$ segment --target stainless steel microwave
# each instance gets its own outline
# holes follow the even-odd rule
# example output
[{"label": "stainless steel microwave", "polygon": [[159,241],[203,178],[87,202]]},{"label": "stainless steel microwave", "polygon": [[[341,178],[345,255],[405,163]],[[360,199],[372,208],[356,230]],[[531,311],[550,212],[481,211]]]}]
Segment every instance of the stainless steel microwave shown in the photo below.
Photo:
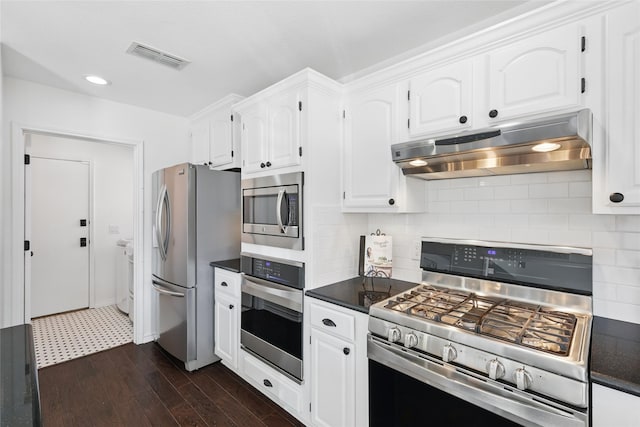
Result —
[{"label": "stainless steel microwave", "polygon": [[303,187],[304,177],[303,172],[297,172],[242,180],[242,242],[299,250],[304,250],[303,219]]}]

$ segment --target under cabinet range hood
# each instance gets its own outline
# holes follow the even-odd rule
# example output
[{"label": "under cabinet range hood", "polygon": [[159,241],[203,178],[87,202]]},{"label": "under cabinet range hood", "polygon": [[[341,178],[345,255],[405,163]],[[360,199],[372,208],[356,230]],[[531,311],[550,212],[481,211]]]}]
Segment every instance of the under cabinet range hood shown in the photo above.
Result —
[{"label": "under cabinet range hood", "polygon": [[583,109],[578,111],[529,121],[516,121],[497,125],[483,130],[444,137],[394,144],[391,148],[393,161],[403,170],[404,175],[429,180],[451,178],[528,173],[565,170],[591,169],[591,151],[592,115],[590,110]]}]

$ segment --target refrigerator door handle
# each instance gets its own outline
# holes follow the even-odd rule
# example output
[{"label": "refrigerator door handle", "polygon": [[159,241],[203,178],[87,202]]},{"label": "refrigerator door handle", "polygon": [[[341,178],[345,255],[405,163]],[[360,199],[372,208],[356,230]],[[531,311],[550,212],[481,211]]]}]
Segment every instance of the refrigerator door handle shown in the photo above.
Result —
[{"label": "refrigerator door handle", "polygon": [[152,280],[152,287],[158,292],[162,294],[178,297],[185,297],[185,294],[183,293],[176,292],[170,291],[160,286],[162,284],[154,280]]},{"label": "refrigerator door handle", "polygon": [[[161,189],[156,212],[156,237],[158,244],[159,253],[163,261],[166,261],[168,248],[170,229],[171,224],[170,219],[170,211],[168,194],[166,185],[163,185]],[[163,231],[163,215],[162,215],[165,205],[167,210],[167,229]]]}]

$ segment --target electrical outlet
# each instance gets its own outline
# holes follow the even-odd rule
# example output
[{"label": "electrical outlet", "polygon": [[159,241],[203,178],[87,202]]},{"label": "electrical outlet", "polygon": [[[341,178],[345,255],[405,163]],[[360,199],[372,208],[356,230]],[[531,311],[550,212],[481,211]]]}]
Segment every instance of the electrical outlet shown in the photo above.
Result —
[{"label": "electrical outlet", "polygon": [[412,259],[415,260],[420,260],[421,252],[421,240],[414,240],[413,242]]}]

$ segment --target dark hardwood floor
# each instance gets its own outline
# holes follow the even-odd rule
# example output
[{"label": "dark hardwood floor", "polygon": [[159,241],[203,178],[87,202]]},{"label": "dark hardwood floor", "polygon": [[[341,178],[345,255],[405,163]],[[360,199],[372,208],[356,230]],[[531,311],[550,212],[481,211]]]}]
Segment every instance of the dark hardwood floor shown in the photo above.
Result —
[{"label": "dark hardwood floor", "polygon": [[216,363],[191,373],[185,371],[180,362],[163,352],[156,343],[149,343],[139,346],[130,344],[38,370],[42,412],[44,426],[196,426],[302,426],[302,424],[223,365]]}]

